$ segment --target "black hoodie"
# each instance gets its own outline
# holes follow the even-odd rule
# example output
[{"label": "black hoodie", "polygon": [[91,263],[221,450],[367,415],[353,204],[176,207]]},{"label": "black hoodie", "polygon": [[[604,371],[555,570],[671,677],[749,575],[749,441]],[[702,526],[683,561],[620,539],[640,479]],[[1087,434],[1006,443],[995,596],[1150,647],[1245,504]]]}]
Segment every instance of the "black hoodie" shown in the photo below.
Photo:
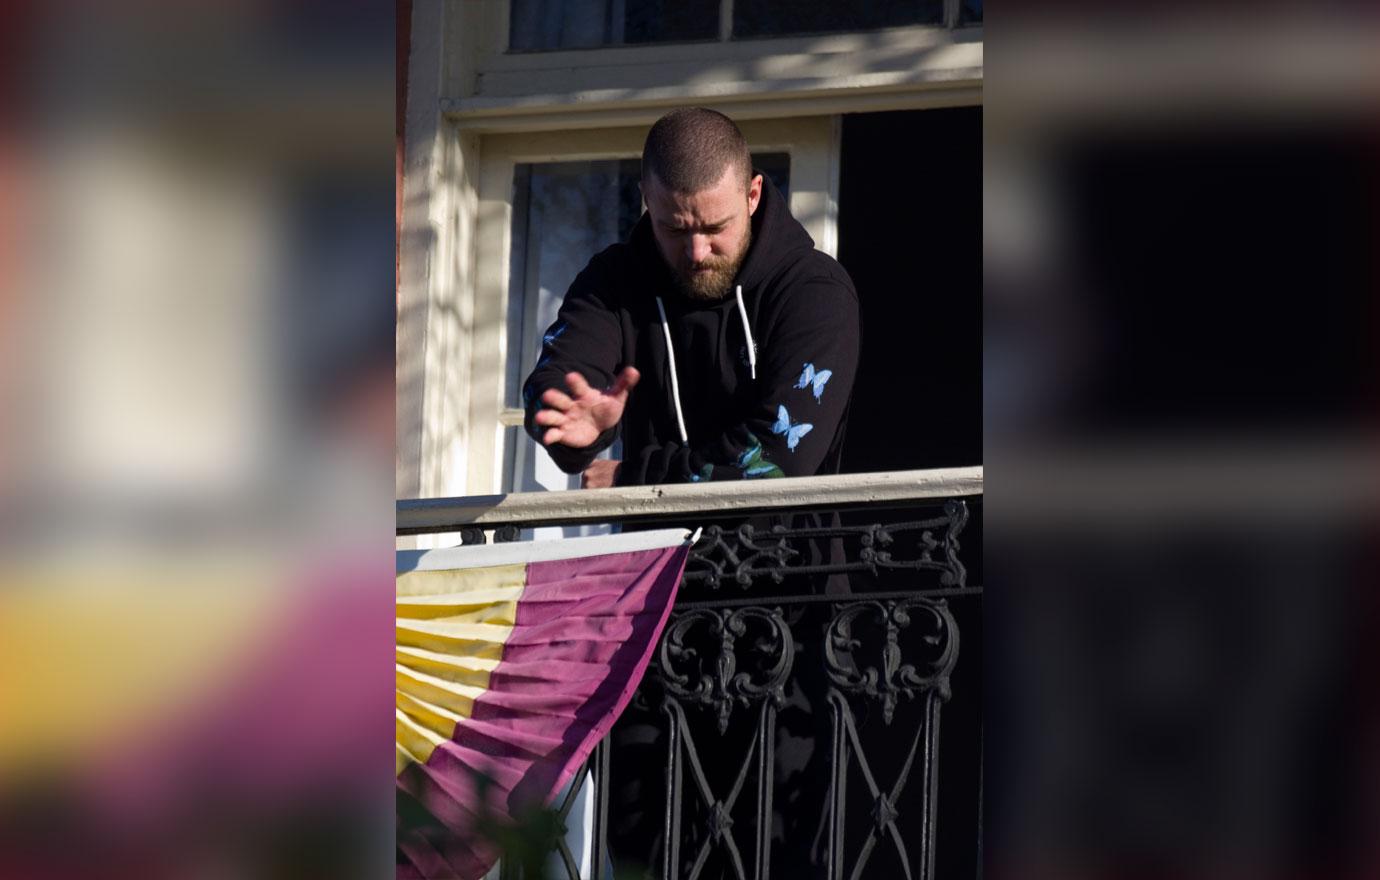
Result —
[{"label": "black hoodie", "polygon": [[[736,278],[757,355],[753,380],[739,301],[733,293],[718,303],[693,302],[680,294],[657,247],[645,212],[627,240],[596,255],[572,283],[554,324],[547,331],[538,364],[524,385],[527,432],[539,442],[545,429],[532,423],[543,392],[552,386],[567,392],[563,376],[578,371],[595,387],[607,387],[626,364],[638,367],[642,381],[632,390],[621,424],[624,457],[616,483],[629,485],[837,473],[859,352],[860,318],[857,296],[849,276],[837,262],[817,249],[803,226],[790,215],[783,196],[764,175],[762,197],[752,219],[752,243]],[[582,472],[617,436],[617,426],[585,450],[555,444],[546,449],[566,473]],[[670,333],[687,442],[681,441],[665,331]],[[665,306],[666,330],[658,310],[658,297]]]}]

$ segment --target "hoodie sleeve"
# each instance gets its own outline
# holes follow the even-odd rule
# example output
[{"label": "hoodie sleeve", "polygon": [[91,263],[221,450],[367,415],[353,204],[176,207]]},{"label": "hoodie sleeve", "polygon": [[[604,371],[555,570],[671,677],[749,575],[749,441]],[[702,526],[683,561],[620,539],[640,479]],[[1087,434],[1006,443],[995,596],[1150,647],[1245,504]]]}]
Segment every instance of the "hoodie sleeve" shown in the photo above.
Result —
[{"label": "hoodie sleeve", "polygon": [[750,417],[719,436],[689,446],[673,441],[642,448],[637,459],[623,461],[616,482],[625,485],[816,475],[841,429],[857,371],[859,355],[860,319],[857,298],[849,286],[833,278],[818,278],[793,290],[766,338],[758,342],[757,377]]},{"label": "hoodie sleeve", "polygon": [[[546,429],[532,420],[544,405],[540,399],[545,390],[556,388],[569,395],[564,376],[569,372],[578,372],[595,387],[608,387],[623,365],[622,334],[616,309],[604,299],[603,291],[609,289],[597,264],[593,262],[576,277],[566,296],[555,321],[544,333],[542,349],[535,367],[523,386],[524,428],[539,446]],[[613,443],[618,431],[616,426],[600,436],[589,448],[577,449],[558,443],[544,447],[555,463],[566,473],[575,474],[587,468],[597,455]]]}]

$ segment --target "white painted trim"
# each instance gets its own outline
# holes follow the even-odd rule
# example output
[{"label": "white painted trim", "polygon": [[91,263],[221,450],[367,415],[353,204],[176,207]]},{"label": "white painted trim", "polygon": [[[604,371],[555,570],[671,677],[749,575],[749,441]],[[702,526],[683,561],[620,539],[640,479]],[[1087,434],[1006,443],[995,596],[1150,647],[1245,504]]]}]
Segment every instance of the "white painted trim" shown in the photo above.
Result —
[{"label": "white painted trim", "polygon": [[829,118],[828,163],[828,180],[825,190],[827,197],[826,236],[819,244],[820,249],[837,259],[838,255],[839,219],[839,200],[842,135],[842,116],[836,114]]},{"label": "white painted trim", "polygon": [[396,492],[404,497],[444,492],[446,483],[437,473],[442,469],[445,386],[442,381],[449,376],[463,384],[465,377],[434,372],[447,360],[446,351],[458,341],[447,316],[455,313],[446,307],[458,290],[450,267],[453,242],[458,231],[451,215],[463,215],[463,206],[455,204],[455,173],[462,160],[455,149],[454,133],[438,110],[447,46],[444,37],[448,7],[442,0],[418,0],[413,9],[413,39],[409,54],[410,76],[405,120],[406,144],[403,172],[403,201],[400,234],[397,345],[397,414],[395,474]]},{"label": "white painted trim", "polygon": [[459,30],[444,88],[443,110],[460,126],[488,132],[647,125],[670,107],[692,103],[732,103],[734,120],[981,104],[984,29],[917,26],[862,32],[746,40],[718,40],[556,51],[507,52],[509,0],[466,0],[457,14],[471,26]]},{"label": "white painted trim", "polygon": [[[512,94],[485,94],[447,99],[445,109],[458,117],[513,114],[557,107],[616,106],[620,104],[654,104],[666,107],[688,102],[745,100],[762,96],[783,97],[820,96],[888,91],[910,91],[941,84],[981,82],[982,65],[981,45],[953,53],[943,66],[919,70],[868,71],[836,75],[813,70],[806,76],[771,79],[714,79],[689,75],[675,81],[660,82],[654,77],[643,77],[637,85],[613,85],[566,90],[572,85],[571,73],[566,70],[564,82],[544,77],[530,77],[515,86]],[[631,73],[620,69],[584,71],[588,80],[616,83]]]},{"label": "white painted trim", "polygon": [[405,550],[397,552],[395,558],[396,572],[451,570],[569,560],[616,553],[627,553],[668,548],[684,544],[692,538],[689,529],[672,528],[623,534],[566,538],[554,541],[529,541],[462,546],[425,550]]},{"label": "white painted trim", "polygon": [[504,407],[504,390],[509,262],[511,247],[513,158],[485,141],[479,176],[476,228],[477,257],[474,290],[474,320],[471,326],[471,372],[476,378],[467,401],[467,420],[470,430],[470,447],[467,459],[467,492],[498,491],[502,477],[496,463],[501,460],[499,413]]},{"label": "white painted trim", "polygon": [[705,40],[558,50],[507,52],[507,0],[480,0],[476,5],[505,6],[502,11],[494,10],[495,18],[502,18],[502,33],[492,29],[485,41],[488,48],[475,56],[475,68],[485,73],[611,65],[635,67],[667,62],[695,61],[707,66],[718,63],[747,61],[763,57],[819,56],[854,56],[889,56],[911,50],[929,50],[937,47],[983,42],[982,26],[951,29],[930,25],[895,27],[871,31],[719,41],[714,39]]},{"label": "white painted trim", "polygon": [[507,107],[478,111],[452,100],[442,102],[450,119],[461,129],[485,133],[515,133],[637,126],[647,127],[672,107],[693,103],[724,111],[738,122],[851,113],[936,109],[984,104],[981,78],[905,89],[715,97],[706,96],[672,95],[653,100],[529,107]]},{"label": "white painted trim", "polygon": [[403,500],[397,502],[396,524],[399,529],[441,529],[498,524],[539,523],[557,517],[579,517],[614,523],[631,515],[688,516],[741,509],[782,509],[805,506],[882,504],[983,494],[983,467],[971,467],[691,484],[674,484],[619,488],[525,493],[485,497]]}]

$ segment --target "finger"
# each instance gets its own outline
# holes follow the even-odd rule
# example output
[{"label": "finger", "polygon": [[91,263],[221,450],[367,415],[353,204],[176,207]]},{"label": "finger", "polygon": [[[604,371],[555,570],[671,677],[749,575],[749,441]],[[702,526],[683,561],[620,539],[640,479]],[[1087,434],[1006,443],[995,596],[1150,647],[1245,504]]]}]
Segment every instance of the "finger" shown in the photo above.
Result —
[{"label": "finger", "polygon": [[535,424],[547,426],[563,426],[569,419],[568,415],[553,409],[542,409],[536,413],[533,419]]},{"label": "finger", "polygon": [[572,397],[577,399],[585,396],[590,393],[592,389],[588,382],[580,373],[575,372],[571,372],[566,374],[565,378]]},{"label": "finger", "polygon": [[552,388],[544,392],[541,398],[541,402],[562,412],[569,409],[574,405],[574,401],[568,396],[556,388]]},{"label": "finger", "polygon": [[549,446],[559,442],[564,435],[562,431],[558,428],[551,428],[544,433],[542,441],[543,445]]},{"label": "finger", "polygon": [[608,392],[615,395],[629,392],[637,385],[640,380],[640,372],[634,367],[628,366],[618,375],[614,384]]}]

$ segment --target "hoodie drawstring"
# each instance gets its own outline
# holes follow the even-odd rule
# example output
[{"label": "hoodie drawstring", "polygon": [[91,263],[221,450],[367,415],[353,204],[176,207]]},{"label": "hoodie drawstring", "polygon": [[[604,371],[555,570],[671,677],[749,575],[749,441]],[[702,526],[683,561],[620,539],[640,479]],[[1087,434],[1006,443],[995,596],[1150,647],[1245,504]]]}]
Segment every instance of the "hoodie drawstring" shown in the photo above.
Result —
[{"label": "hoodie drawstring", "polygon": [[755,368],[756,364],[755,343],[752,336],[742,294],[742,286],[737,284],[735,295],[746,338],[747,354],[749,362],[751,379],[755,380],[756,376]]},{"label": "hoodie drawstring", "polygon": [[664,336],[666,342],[670,372],[673,402],[682,443],[688,445],[688,435],[684,420],[680,397],[674,352],[668,323],[662,299],[658,296],[656,300]]},{"label": "hoodie drawstring", "polygon": [[[667,317],[662,299],[658,296],[656,301],[667,349],[672,391],[672,398],[682,443],[689,445],[688,436],[681,403],[674,351]],[[752,336],[743,298],[741,285],[736,285],[735,296],[746,339],[746,347],[751,377],[754,381],[756,377],[756,363],[755,342]]]}]

